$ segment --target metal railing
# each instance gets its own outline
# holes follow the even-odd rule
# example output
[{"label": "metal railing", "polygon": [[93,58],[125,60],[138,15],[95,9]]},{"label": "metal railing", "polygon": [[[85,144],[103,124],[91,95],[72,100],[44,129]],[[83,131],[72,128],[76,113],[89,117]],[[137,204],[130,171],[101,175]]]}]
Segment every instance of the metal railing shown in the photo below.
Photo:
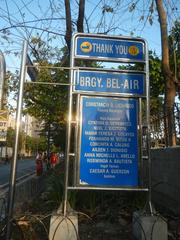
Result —
[{"label": "metal railing", "polygon": [[[151,147],[164,147],[166,146],[165,141],[165,119],[166,117],[163,111],[155,115],[152,115],[150,120],[151,134]],[[175,103],[174,106],[174,132],[176,137],[176,141],[177,145],[180,145],[180,103]]]}]

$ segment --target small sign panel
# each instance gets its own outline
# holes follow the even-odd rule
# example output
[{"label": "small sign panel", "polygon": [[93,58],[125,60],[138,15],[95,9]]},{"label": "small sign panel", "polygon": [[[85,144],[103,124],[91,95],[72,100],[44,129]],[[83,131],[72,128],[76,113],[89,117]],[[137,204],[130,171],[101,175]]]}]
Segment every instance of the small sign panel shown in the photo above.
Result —
[{"label": "small sign panel", "polygon": [[110,59],[115,60],[121,60],[125,61],[125,60],[133,62],[144,61],[145,57],[144,52],[144,45],[143,41],[131,39],[115,38],[117,39],[111,38],[106,38],[102,36],[97,37],[87,36],[77,36],[75,40],[75,44],[76,48],[75,53],[75,57],[90,58],[96,59],[100,58],[105,61]]},{"label": "small sign panel", "polygon": [[137,125],[137,99],[117,99],[105,97],[87,97],[83,96],[81,100],[82,107],[81,111],[81,139],[79,159],[79,184],[82,185],[105,186],[123,186],[121,187],[130,186],[138,186],[138,148]]},{"label": "small sign panel", "polygon": [[8,121],[7,117],[8,113],[6,110],[0,110],[0,142],[4,142],[6,141],[7,133],[7,127]]},{"label": "small sign panel", "polygon": [[130,73],[107,72],[95,71],[89,71],[82,70],[78,71],[75,71],[75,77],[74,75],[75,83],[74,92],[92,92],[97,94],[98,93],[104,93],[108,94],[109,93],[117,95],[118,94],[123,94],[144,95],[145,93],[145,88],[144,84],[145,82],[145,78],[144,74]]}]

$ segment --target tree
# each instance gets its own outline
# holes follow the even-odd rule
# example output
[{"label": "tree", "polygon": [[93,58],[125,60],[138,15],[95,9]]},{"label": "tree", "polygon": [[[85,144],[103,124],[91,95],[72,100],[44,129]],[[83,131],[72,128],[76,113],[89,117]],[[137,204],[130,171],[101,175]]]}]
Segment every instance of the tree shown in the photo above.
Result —
[{"label": "tree", "polygon": [[71,45],[72,31],[72,27],[71,12],[70,2],[69,0],[65,0],[65,5],[66,21],[66,32],[65,37],[66,43],[69,51],[69,53],[71,49]]},{"label": "tree", "polygon": [[[49,154],[50,148],[50,141],[53,137],[57,138],[56,134],[52,133],[55,132],[62,137],[62,142],[55,144],[61,144],[64,139],[64,133],[65,123],[67,108],[67,98],[68,92],[67,86],[61,85],[57,85],[62,83],[65,84],[68,78],[68,73],[57,68],[61,65],[61,61],[55,64],[49,62],[48,59],[49,54],[52,54],[52,49],[48,49],[45,43],[39,38],[32,38],[32,55],[37,57],[38,62],[37,62],[39,70],[37,81],[38,84],[27,84],[25,90],[25,104],[26,112],[37,119],[43,124],[42,134],[47,135],[47,150]],[[64,48],[62,51],[58,51],[59,55],[61,55],[63,60],[63,65],[66,64],[64,60]],[[39,48],[43,48],[41,52]],[[59,127],[56,126],[59,125]],[[64,143],[63,146],[64,149]]]},{"label": "tree", "polygon": [[161,68],[161,60],[158,58],[156,54],[151,51],[149,51],[149,69],[150,87],[150,93],[151,97],[150,102],[150,110],[151,116],[154,116],[162,112],[162,108],[163,102],[162,96],[164,93],[164,86],[163,82],[164,80]]},{"label": "tree", "polygon": [[[15,135],[15,130],[11,127],[10,126],[7,130],[7,147],[11,147],[12,148],[14,147]],[[25,135],[24,131],[20,131],[19,139],[19,143],[18,148],[19,152],[20,152],[23,146],[23,140]]]},{"label": "tree", "polygon": [[[170,33],[168,40],[169,38],[169,43],[170,61],[170,67],[172,71],[173,73],[174,71],[175,78],[176,78],[178,82],[180,78],[180,22],[175,21],[174,26],[171,30]],[[180,100],[180,91],[179,84],[177,84],[177,93]]]},{"label": "tree", "polygon": [[[171,1],[165,1],[166,5],[163,8],[162,0],[142,1],[107,1],[101,0],[96,3],[91,5],[90,1],[81,0],[77,1],[61,0],[56,0],[43,3],[43,8],[40,2],[35,0],[22,2],[18,4],[14,1],[10,1],[2,0],[2,7],[3,13],[0,17],[2,26],[0,29],[2,46],[5,43],[9,45],[5,53],[9,54],[11,49],[16,42],[20,42],[21,37],[22,38],[30,39],[35,36],[39,36],[41,39],[45,39],[47,46],[59,45],[60,41],[64,44],[63,40],[65,40],[68,50],[64,56],[64,60],[68,55],[70,50],[72,34],[75,32],[85,32],[100,33],[118,35],[138,35],[142,33],[147,23],[153,24],[155,20],[155,6],[154,2],[156,2],[162,32],[162,44],[166,43],[168,35],[167,27],[166,14],[168,7],[172,8],[173,13],[177,11],[175,4]],[[168,114],[166,125],[169,130],[167,136],[167,143],[169,140],[169,144],[173,143],[174,139],[172,131],[172,107],[177,88],[176,80],[178,79],[173,76],[171,67],[168,66],[168,51],[166,51],[167,43],[165,47],[162,48],[165,55],[163,58],[163,73],[165,77],[164,85],[166,85],[165,102],[165,110]],[[40,45],[36,54],[38,57],[40,51],[44,51]],[[131,24],[125,24],[125,19],[132,19]],[[15,55],[19,55],[19,51],[13,51]],[[35,9],[34,5],[40,11],[32,11]],[[37,50],[33,48],[33,44],[31,44],[32,51]],[[53,53],[48,55],[53,57]],[[13,14],[15,10],[16,15]]]},{"label": "tree", "polygon": [[162,0],[156,0],[156,4],[159,18],[161,34],[161,38],[162,58],[162,70],[165,81],[165,106],[164,104],[165,110],[165,126],[166,132],[165,130],[166,141],[166,145],[168,146],[176,145],[176,140],[174,124],[174,105],[176,93],[177,79],[176,79],[174,74],[171,70],[170,66],[169,47],[168,39],[167,22],[167,15],[164,8]]},{"label": "tree", "polygon": [[45,137],[38,137],[38,138],[36,137],[26,136],[26,142],[25,140],[26,148],[25,146],[26,151],[30,152],[31,154],[35,154],[39,151],[43,151],[42,152],[46,151],[47,147],[47,145]]},{"label": "tree", "polygon": [[[149,53],[149,69],[150,89],[150,93],[151,97],[150,102],[150,110],[151,116],[156,115],[161,111],[162,113],[162,109],[163,101],[162,96],[164,93],[164,80],[161,67],[161,60],[156,54],[156,53],[150,50]],[[139,63],[137,63],[133,65],[132,64],[122,65],[121,64],[118,68],[122,70],[136,70],[143,71],[143,65]]]},{"label": "tree", "polygon": [[[71,41],[73,30],[72,25],[71,10],[70,1],[68,0],[64,0],[65,5],[66,21],[66,32],[65,37],[66,43],[68,47],[69,53],[71,49]],[[84,18],[85,4],[85,0],[79,0],[78,17],[76,25],[77,25],[77,32],[84,32]]]}]

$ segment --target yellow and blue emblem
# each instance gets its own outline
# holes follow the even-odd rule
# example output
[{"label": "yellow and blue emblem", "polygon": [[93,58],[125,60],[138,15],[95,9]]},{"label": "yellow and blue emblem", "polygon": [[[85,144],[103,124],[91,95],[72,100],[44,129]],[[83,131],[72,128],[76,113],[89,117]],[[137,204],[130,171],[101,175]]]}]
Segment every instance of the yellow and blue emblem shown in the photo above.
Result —
[{"label": "yellow and blue emblem", "polygon": [[90,42],[84,41],[86,42],[82,42],[80,46],[81,51],[85,53],[87,53],[91,52],[92,48],[92,44]]},{"label": "yellow and blue emblem", "polygon": [[133,45],[129,47],[128,50],[128,51],[130,55],[135,56],[139,54],[139,48],[137,46],[133,46]]}]

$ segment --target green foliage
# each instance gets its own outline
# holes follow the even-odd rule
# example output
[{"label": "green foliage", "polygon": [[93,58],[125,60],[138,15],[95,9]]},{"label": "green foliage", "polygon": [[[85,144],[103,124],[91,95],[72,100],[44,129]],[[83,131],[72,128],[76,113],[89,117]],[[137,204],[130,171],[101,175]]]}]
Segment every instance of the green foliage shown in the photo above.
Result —
[{"label": "green foliage", "polygon": [[26,142],[25,140],[26,145],[26,149],[27,151],[31,151],[32,153],[36,153],[38,151],[46,151],[47,147],[47,143],[46,138],[42,136],[40,137],[34,137],[26,136]]},{"label": "green foliage", "polygon": [[30,43],[31,51],[31,55],[35,58],[38,63],[42,61],[48,61],[48,59],[55,58],[57,57],[58,59],[63,56],[63,52],[58,48],[56,47],[52,47],[52,42],[54,38],[56,38],[56,36],[54,37],[48,37],[46,43],[44,40],[43,42],[41,38],[37,33],[37,36],[32,37]]},{"label": "green foliage", "polygon": [[174,27],[173,27],[169,36],[169,47],[170,61],[170,65],[171,71],[175,74],[176,78],[177,86],[177,93],[180,100],[180,22],[175,21],[177,22],[174,23]]},{"label": "green foliage", "polygon": [[58,167],[51,172],[51,174],[49,178],[48,177],[47,185],[47,189],[45,195],[46,193],[47,199],[47,205],[49,202],[54,205],[54,207],[58,207],[60,202],[62,202],[63,192],[63,181],[64,175],[60,171]]},{"label": "green foliage", "polygon": [[[12,148],[14,147],[15,137],[15,129],[14,129],[11,127],[10,126],[7,130],[7,140],[6,144],[7,142],[7,147],[11,147]],[[19,143],[18,141],[19,145],[18,143],[19,151],[22,147],[23,140],[25,136],[23,131],[20,131],[19,136]]]},{"label": "green foliage", "polygon": [[149,69],[150,87],[150,109],[151,115],[154,115],[158,114],[163,111],[163,97],[160,96],[163,95],[165,90],[165,84],[164,79],[162,74],[161,65],[161,61],[156,55],[156,54],[151,51],[149,53]]},{"label": "green foliage", "polygon": [[[24,132],[20,131],[19,138],[19,145],[18,143],[19,151],[22,147],[24,141],[26,145],[26,150],[35,153],[39,150],[40,151],[45,151],[47,149],[47,145],[46,138],[42,136],[38,137],[34,137],[26,136]],[[11,127],[9,127],[7,131],[7,147],[9,147],[13,148],[14,147],[15,135],[15,130]]]},{"label": "green foliage", "polygon": [[[27,112],[32,116],[33,116],[41,122],[41,121],[45,121],[47,123],[59,122],[63,120],[64,120],[64,112],[65,114],[67,110],[66,107],[67,105],[66,96],[64,96],[64,91],[61,91],[60,87],[44,85],[29,85],[26,87],[25,94],[25,101]],[[46,75],[46,77],[43,73],[41,76],[43,80],[43,81],[40,82],[49,82],[48,75]]]},{"label": "green foliage", "polygon": [[[57,123],[55,124],[54,122],[53,127],[53,129],[51,131],[51,137],[53,138],[53,142],[55,147],[54,151],[56,152],[57,151],[65,151],[65,146],[66,130],[66,124],[64,123]],[[53,152],[53,149],[52,150]]]},{"label": "green foliage", "polygon": [[[36,38],[32,38],[31,44],[33,56],[37,59],[38,70],[38,74],[37,78],[36,83],[32,84],[32,83],[27,84],[25,88],[25,104],[26,112],[30,115],[35,117],[41,123],[43,123],[44,129],[41,133],[47,136],[47,132],[49,132],[49,137],[52,139],[55,146],[61,146],[64,150],[65,140],[65,131],[67,111],[68,88],[65,84],[69,82],[69,76],[68,71],[60,69],[61,66],[68,63],[67,57],[63,54],[66,54],[66,48],[61,49],[56,51],[50,47],[38,37],[34,37]],[[54,57],[58,55],[60,61],[56,63],[49,63],[48,60],[49,54],[53,54]]]},{"label": "green foliage", "polygon": [[162,74],[161,65],[161,61],[156,55],[156,54],[151,51],[149,53],[149,62],[150,84],[150,93],[151,97],[155,98],[159,96],[160,95],[164,94],[164,79]]},{"label": "green foliage", "polygon": [[[157,56],[156,54],[151,51],[149,51],[149,69],[150,89],[150,106],[151,114],[156,114],[160,111],[162,111],[162,106],[163,98],[160,96],[164,94],[165,84],[164,79],[162,74],[161,65],[161,61]],[[119,66],[119,69],[124,70],[137,70],[142,71],[143,69],[143,65],[139,63],[135,63],[137,64],[133,64],[123,65]]]},{"label": "green foliage", "polygon": [[[4,90],[4,96],[5,104],[4,104],[8,109],[10,112],[14,112],[14,104],[13,106],[14,101],[17,101],[17,94],[19,79],[19,71],[16,71],[13,73],[9,71],[7,71],[6,74],[5,82],[3,92]],[[13,101],[7,101],[8,98],[11,98]]]},{"label": "green foliage", "polygon": [[7,147],[13,147],[14,146],[15,136],[15,130],[11,127],[10,126],[7,130]]}]

